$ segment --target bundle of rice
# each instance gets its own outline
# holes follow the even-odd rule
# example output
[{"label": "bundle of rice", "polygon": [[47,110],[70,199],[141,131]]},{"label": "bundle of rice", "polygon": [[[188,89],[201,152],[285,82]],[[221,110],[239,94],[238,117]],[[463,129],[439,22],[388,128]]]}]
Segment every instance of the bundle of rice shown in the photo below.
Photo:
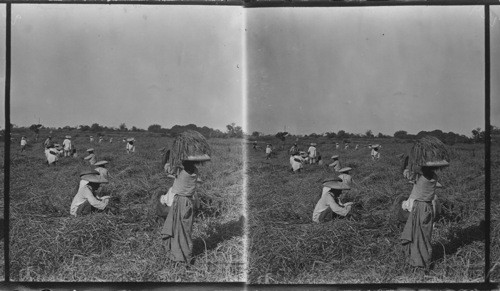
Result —
[{"label": "bundle of rice", "polygon": [[409,154],[408,164],[408,168],[411,172],[415,172],[417,169],[417,167],[425,166],[438,167],[444,167],[449,166],[449,152],[445,145],[437,138],[432,136],[426,136],[415,142]]},{"label": "bundle of rice", "polygon": [[169,162],[173,170],[181,166],[183,161],[187,160],[191,161],[200,162],[210,161],[211,150],[209,145],[207,141],[203,135],[196,131],[189,130],[182,133],[174,140],[172,148],[170,152]]}]

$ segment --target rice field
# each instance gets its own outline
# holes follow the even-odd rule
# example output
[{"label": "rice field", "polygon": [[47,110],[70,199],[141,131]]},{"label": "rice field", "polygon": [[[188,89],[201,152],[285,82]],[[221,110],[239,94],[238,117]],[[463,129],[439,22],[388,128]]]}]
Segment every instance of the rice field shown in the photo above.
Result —
[{"label": "rice field", "polygon": [[[339,154],[342,167],[353,167],[351,174],[355,183],[350,191],[344,192],[342,202],[353,201],[355,210],[359,214],[357,218],[338,219],[323,224],[312,224],[312,215],[314,207],[321,193],[321,180],[334,175],[333,171],[327,167],[315,165],[306,165],[301,173],[291,173],[288,151],[291,142],[281,151],[281,143],[271,142],[276,145],[275,154],[270,160],[265,160],[265,141],[260,141],[258,150],[252,149],[252,144],[248,142],[248,192],[249,282],[256,284],[379,283],[395,283],[484,282],[484,144],[457,144],[451,147],[451,166],[437,173],[444,188],[436,190],[444,211],[433,229],[433,268],[428,272],[406,265],[399,239],[404,224],[396,221],[392,211],[394,199],[403,194],[409,196],[412,186],[402,175],[399,154],[407,153],[412,145],[391,139],[361,140],[359,150],[353,150],[355,141],[349,150],[334,150],[334,141],[325,138],[303,139],[298,141],[300,149],[306,150],[310,142],[316,142],[318,150],[328,164],[333,154]],[[368,143],[382,143],[381,160],[371,161]]]},{"label": "rice field", "polygon": [[[201,208],[195,217],[193,231],[193,246],[194,265],[170,262],[159,234],[161,226],[154,213],[152,196],[166,193],[173,182],[163,170],[159,149],[172,146],[172,139],[151,133],[114,133],[106,135],[106,142],[90,144],[88,136],[93,133],[61,132],[52,133],[54,142],[61,143],[67,133],[73,136],[72,141],[79,154],[78,158],[61,158],[56,166],[46,166],[42,143],[48,134],[40,134],[41,138],[38,143],[29,142],[27,151],[21,153],[17,142],[12,143],[10,194],[11,199],[10,236],[10,275],[12,281],[98,281],[129,282],[133,281],[206,282],[232,282],[245,280],[243,260],[243,227],[244,223],[242,194],[243,156],[241,139],[208,139],[212,149],[212,161],[199,167],[200,175],[205,182],[196,189],[201,198]],[[72,199],[76,193],[80,172],[90,167],[83,158],[88,147],[94,147],[97,159],[110,161],[108,169],[112,177],[100,190],[102,195],[111,195],[119,211],[114,214],[97,213],[81,217],[70,217],[69,210]],[[127,155],[122,140],[126,137],[135,137],[136,153]],[[113,143],[107,141],[111,135]]]}]

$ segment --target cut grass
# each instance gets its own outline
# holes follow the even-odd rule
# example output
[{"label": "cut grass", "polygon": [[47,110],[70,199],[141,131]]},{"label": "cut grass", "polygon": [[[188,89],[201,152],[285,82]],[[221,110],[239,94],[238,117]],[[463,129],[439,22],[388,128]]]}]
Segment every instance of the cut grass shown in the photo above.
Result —
[{"label": "cut grass", "polygon": [[[173,182],[163,171],[158,149],[171,146],[171,139],[153,135],[135,133],[136,143],[136,152],[128,156],[125,152],[125,143],[119,142],[122,137],[115,136],[115,143],[93,143],[98,160],[109,160],[110,182],[102,187],[101,194],[116,197],[119,210],[117,214],[94,214],[84,217],[69,217],[69,208],[78,184],[80,170],[90,167],[82,160],[86,147],[91,147],[86,136],[72,133],[73,141],[79,150],[80,158],[61,158],[56,167],[46,166],[41,144],[32,145],[26,153],[15,152],[12,156],[11,201],[11,278],[15,281],[158,281],[185,282],[231,282],[244,280],[243,261],[243,239],[242,186],[243,160],[241,140],[208,140],[212,148],[212,161],[200,167],[200,176],[205,182],[196,189],[202,200],[202,206],[194,221],[193,235],[195,263],[189,266],[168,261],[159,230],[161,224],[157,222],[153,207],[152,197],[158,193],[165,193]],[[53,133],[61,137],[67,133]]]},{"label": "cut grass", "polygon": [[339,152],[342,165],[354,167],[352,174],[354,183],[353,189],[344,193],[343,201],[354,201],[356,210],[360,215],[359,220],[341,219],[322,224],[313,224],[311,219],[313,210],[321,192],[321,179],[335,175],[330,168],[313,165],[306,165],[303,173],[291,173],[287,151],[277,151],[277,158],[265,160],[261,151],[257,152],[248,145],[249,158],[248,167],[249,247],[249,283],[286,283],[290,284],[335,283],[448,282],[483,282],[484,260],[484,234],[480,221],[484,219],[484,180],[478,179],[484,172],[484,151],[481,145],[462,145],[466,147],[476,147],[476,158],[471,157],[466,151],[456,150],[457,159],[446,170],[437,173],[445,188],[436,192],[443,205],[443,214],[437,222],[433,235],[434,267],[428,275],[406,265],[399,239],[403,225],[395,221],[391,213],[393,201],[402,194],[409,196],[412,187],[402,176],[398,155],[407,152],[411,145],[384,143],[381,152],[381,160],[371,161],[369,149],[361,148],[356,151],[335,151],[334,146],[320,141],[307,140],[300,143],[317,142],[319,150],[324,158]]}]

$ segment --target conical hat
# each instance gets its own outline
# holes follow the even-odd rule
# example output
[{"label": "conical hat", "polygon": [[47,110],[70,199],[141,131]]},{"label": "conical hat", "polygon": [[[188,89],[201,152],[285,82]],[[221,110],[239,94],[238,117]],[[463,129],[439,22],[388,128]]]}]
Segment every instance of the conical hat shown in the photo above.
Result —
[{"label": "conical hat", "polygon": [[352,170],[352,168],[350,167],[346,167],[341,169],[338,171],[341,173],[347,172]]},{"label": "conical hat", "polygon": [[98,166],[107,164],[110,162],[103,160],[101,161],[99,161],[94,164],[94,166]]}]

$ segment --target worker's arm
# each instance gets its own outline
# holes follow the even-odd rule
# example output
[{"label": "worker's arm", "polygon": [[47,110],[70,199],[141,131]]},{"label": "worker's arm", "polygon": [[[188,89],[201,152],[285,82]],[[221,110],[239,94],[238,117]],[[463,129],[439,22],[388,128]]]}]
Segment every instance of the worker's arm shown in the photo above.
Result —
[{"label": "worker's arm", "polygon": [[335,213],[342,216],[346,216],[349,212],[351,208],[351,205],[347,205],[344,207],[341,206],[336,203],[334,199],[331,195],[328,195],[326,198],[326,202],[328,205],[332,210]]},{"label": "worker's arm", "polygon": [[95,197],[92,193],[88,188],[87,186],[84,190],[83,196],[87,199],[92,206],[98,209],[103,210],[107,206],[109,201],[109,197],[105,199],[100,200]]}]

